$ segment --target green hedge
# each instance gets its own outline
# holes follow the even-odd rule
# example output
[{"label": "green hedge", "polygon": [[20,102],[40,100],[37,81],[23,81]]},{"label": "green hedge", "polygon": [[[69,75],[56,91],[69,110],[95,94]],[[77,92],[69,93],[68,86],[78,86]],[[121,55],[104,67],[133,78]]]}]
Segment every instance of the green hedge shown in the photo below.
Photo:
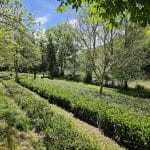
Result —
[{"label": "green hedge", "polygon": [[46,98],[48,98],[51,103],[54,103],[68,110],[73,112],[75,115],[84,120],[104,130],[104,133],[111,137],[117,141],[121,144],[125,145],[128,149],[149,150],[150,148],[150,117],[146,117],[138,115],[135,112],[128,108],[115,104],[110,104],[106,103],[103,101],[98,101],[87,97],[81,96],[70,91],[64,90],[58,87],[51,86],[50,84],[48,85],[44,85],[37,81],[37,82],[33,80],[27,79],[22,79],[20,82],[21,85],[25,86],[31,90]]},{"label": "green hedge", "polygon": [[19,107],[17,105],[14,101],[14,100],[9,98],[9,97],[4,96],[4,88],[0,82],[0,120],[4,120],[6,122],[7,126],[15,128],[21,131],[27,131],[29,128],[29,120],[23,113],[19,111]]},{"label": "green hedge", "polygon": [[5,80],[9,80],[13,77],[13,73],[9,72],[0,72],[0,81]]},{"label": "green hedge", "polygon": [[[19,107],[14,103],[13,99],[11,99],[7,97],[2,95],[2,92],[0,92],[0,144],[1,142],[3,143],[2,148],[3,149],[4,147],[10,149],[14,149],[16,146],[16,140],[14,140],[17,132],[17,130],[27,132],[29,129],[29,120],[23,113],[19,111]],[[7,144],[7,145],[4,144],[8,143]]]},{"label": "green hedge", "polygon": [[6,122],[9,126],[14,127],[19,130],[22,131],[27,131],[29,128],[29,119],[23,115],[23,113],[18,112],[18,108],[17,108],[16,104],[14,104],[12,99],[8,99],[10,98],[4,96],[0,96],[0,120],[5,120]]},{"label": "green hedge", "polygon": [[131,96],[127,96],[116,92],[117,89],[104,88],[103,94],[100,98],[99,91],[99,87],[97,86],[86,84],[74,82],[64,80],[52,79],[54,80],[44,79],[37,79],[36,81],[40,82],[41,86],[46,84],[49,85],[56,87],[58,87],[65,90],[66,91],[70,91],[77,94],[77,95],[81,95],[93,99],[103,101],[109,103],[116,103],[123,106],[128,107],[132,109],[137,113],[141,115],[142,113],[145,117],[145,115],[150,116],[150,103],[149,99],[136,98]]},{"label": "green hedge", "polygon": [[70,149],[84,150],[88,149],[93,150],[97,150],[101,149],[101,146],[96,142],[90,138],[78,132],[76,128],[70,120],[65,118],[52,110],[48,102],[43,100],[43,99],[38,96],[15,83],[11,81],[3,81],[3,85],[4,84],[6,89],[8,90],[9,96],[13,97],[13,98],[17,103],[27,114],[30,119],[31,117],[33,127],[35,128],[36,132],[40,133],[44,135],[44,141],[47,148],[48,149],[63,150],[67,149],[72,150]]}]

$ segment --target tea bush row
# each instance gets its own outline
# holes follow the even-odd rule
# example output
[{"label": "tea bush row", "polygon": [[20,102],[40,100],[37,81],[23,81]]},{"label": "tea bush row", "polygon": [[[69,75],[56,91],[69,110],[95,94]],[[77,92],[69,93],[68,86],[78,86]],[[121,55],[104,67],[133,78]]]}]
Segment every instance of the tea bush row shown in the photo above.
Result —
[{"label": "tea bush row", "polygon": [[48,99],[52,103],[54,103],[68,110],[73,112],[75,115],[84,120],[98,127],[103,129],[105,133],[106,134],[125,146],[130,149],[136,149],[140,150],[144,149],[146,150],[150,149],[150,117],[142,116],[139,115],[130,109],[126,107],[111,103],[106,103],[102,100],[103,101],[98,101],[90,98],[79,95],[70,91],[64,90],[58,87],[52,86],[49,84],[41,84],[40,82],[28,79],[23,79],[19,82],[24,86],[25,86],[31,90]]},{"label": "tea bush row", "polygon": [[26,89],[11,81],[4,81],[3,83],[8,91],[9,92],[9,96],[13,97],[19,106],[26,112],[28,117],[31,118],[32,122],[31,124],[35,127],[37,133],[45,135],[44,136],[44,141],[47,148],[48,149],[61,150],[70,149],[84,150],[88,149],[93,150],[101,149],[101,146],[95,142],[95,141],[88,137],[86,137],[81,133],[78,132],[76,128],[73,124],[69,119],[64,118],[64,116],[60,115],[52,110],[48,102]]}]

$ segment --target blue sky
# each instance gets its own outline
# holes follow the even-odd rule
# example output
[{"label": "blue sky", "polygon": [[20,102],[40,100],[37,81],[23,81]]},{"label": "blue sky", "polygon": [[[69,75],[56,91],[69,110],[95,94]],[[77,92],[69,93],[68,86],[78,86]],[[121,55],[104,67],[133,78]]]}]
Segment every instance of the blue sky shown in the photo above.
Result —
[{"label": "blue sky", "polygon": [[68,11],[63,13],[59,13],[55,11],[56,8],[59,4],[60,3],[56,0],[21,0],[23,4],[27,9],[30,12],[32,12],[36,20],[37,21],[41,21],[42,27],[45,28],[49,26],[53,26],[60,22],[67,21],[73,22],[74,20],[74,16],[75,12],[72,10],[68,10]]}]

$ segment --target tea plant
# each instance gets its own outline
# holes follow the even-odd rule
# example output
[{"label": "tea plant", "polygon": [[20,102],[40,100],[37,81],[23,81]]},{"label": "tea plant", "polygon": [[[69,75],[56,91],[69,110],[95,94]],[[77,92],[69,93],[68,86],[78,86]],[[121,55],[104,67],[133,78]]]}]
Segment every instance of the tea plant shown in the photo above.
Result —
[{"label": "tea plant", "polygon": [[36,92],[40,95],[46,98],[52,103],[54,103],[68,110],[73,112],[75,115],[84,120],[98,127],[103,129],[106,134],[113,138],[120,143],[125,145],[127,148],[132,149],[145,149],[145,150],[150,148],[150,138],[149,140],[150,132],[150,117],[148,116],[140,115],[138,114],[132,109],[116,103],[111,103],[105,102],[105,98],[103,97],[98,101],[91,97],[88,97],[82,96],[70,90],[59,88],[58,86],[54,86],[50,84],[43,84],[42,81],[35,81],[28,79],[24,79],[20,81],[20,83],[30,89]]}]

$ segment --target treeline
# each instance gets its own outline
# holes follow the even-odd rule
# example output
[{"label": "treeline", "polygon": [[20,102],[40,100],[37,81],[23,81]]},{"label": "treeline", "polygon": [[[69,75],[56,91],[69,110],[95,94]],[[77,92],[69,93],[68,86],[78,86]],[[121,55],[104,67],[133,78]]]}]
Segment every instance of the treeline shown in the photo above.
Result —
[{"label": "treeline", "polygon": [[141,78],[148,79],[150,78],[150,37],[149,33],[150,29],[149,26],[143,27],[137,24],[130,22],[129,15],[124,15],[124,18],[121,23],[115,24],[102,20],[96,21],[90,17],[90,14],[86,6],[81,7],[74,19],[73,24],[69,22],[60,23],[54,27],[48,27],[45,31],[37,27],[37,24],[30,13],[29,14],[18,0],[11,0],[9,1],[4,1],[1,5],[0,13],[1,17],[0,24],[0,70],[14,70],[16,75],[16,81],[19,81],[18,72],[33,72],[36,79],[36,72],[42,72],[44,77],[48,77],[52,79],[55,77],[59,77],[79,81],[83,81],[89,83],[95,83],[100,85],[100,94],[102,94],[103,88],[104,85],[111,86],[115,86],[115,82],[120,88],[128,89],[128,81],[132,79],[137,79]]}]

